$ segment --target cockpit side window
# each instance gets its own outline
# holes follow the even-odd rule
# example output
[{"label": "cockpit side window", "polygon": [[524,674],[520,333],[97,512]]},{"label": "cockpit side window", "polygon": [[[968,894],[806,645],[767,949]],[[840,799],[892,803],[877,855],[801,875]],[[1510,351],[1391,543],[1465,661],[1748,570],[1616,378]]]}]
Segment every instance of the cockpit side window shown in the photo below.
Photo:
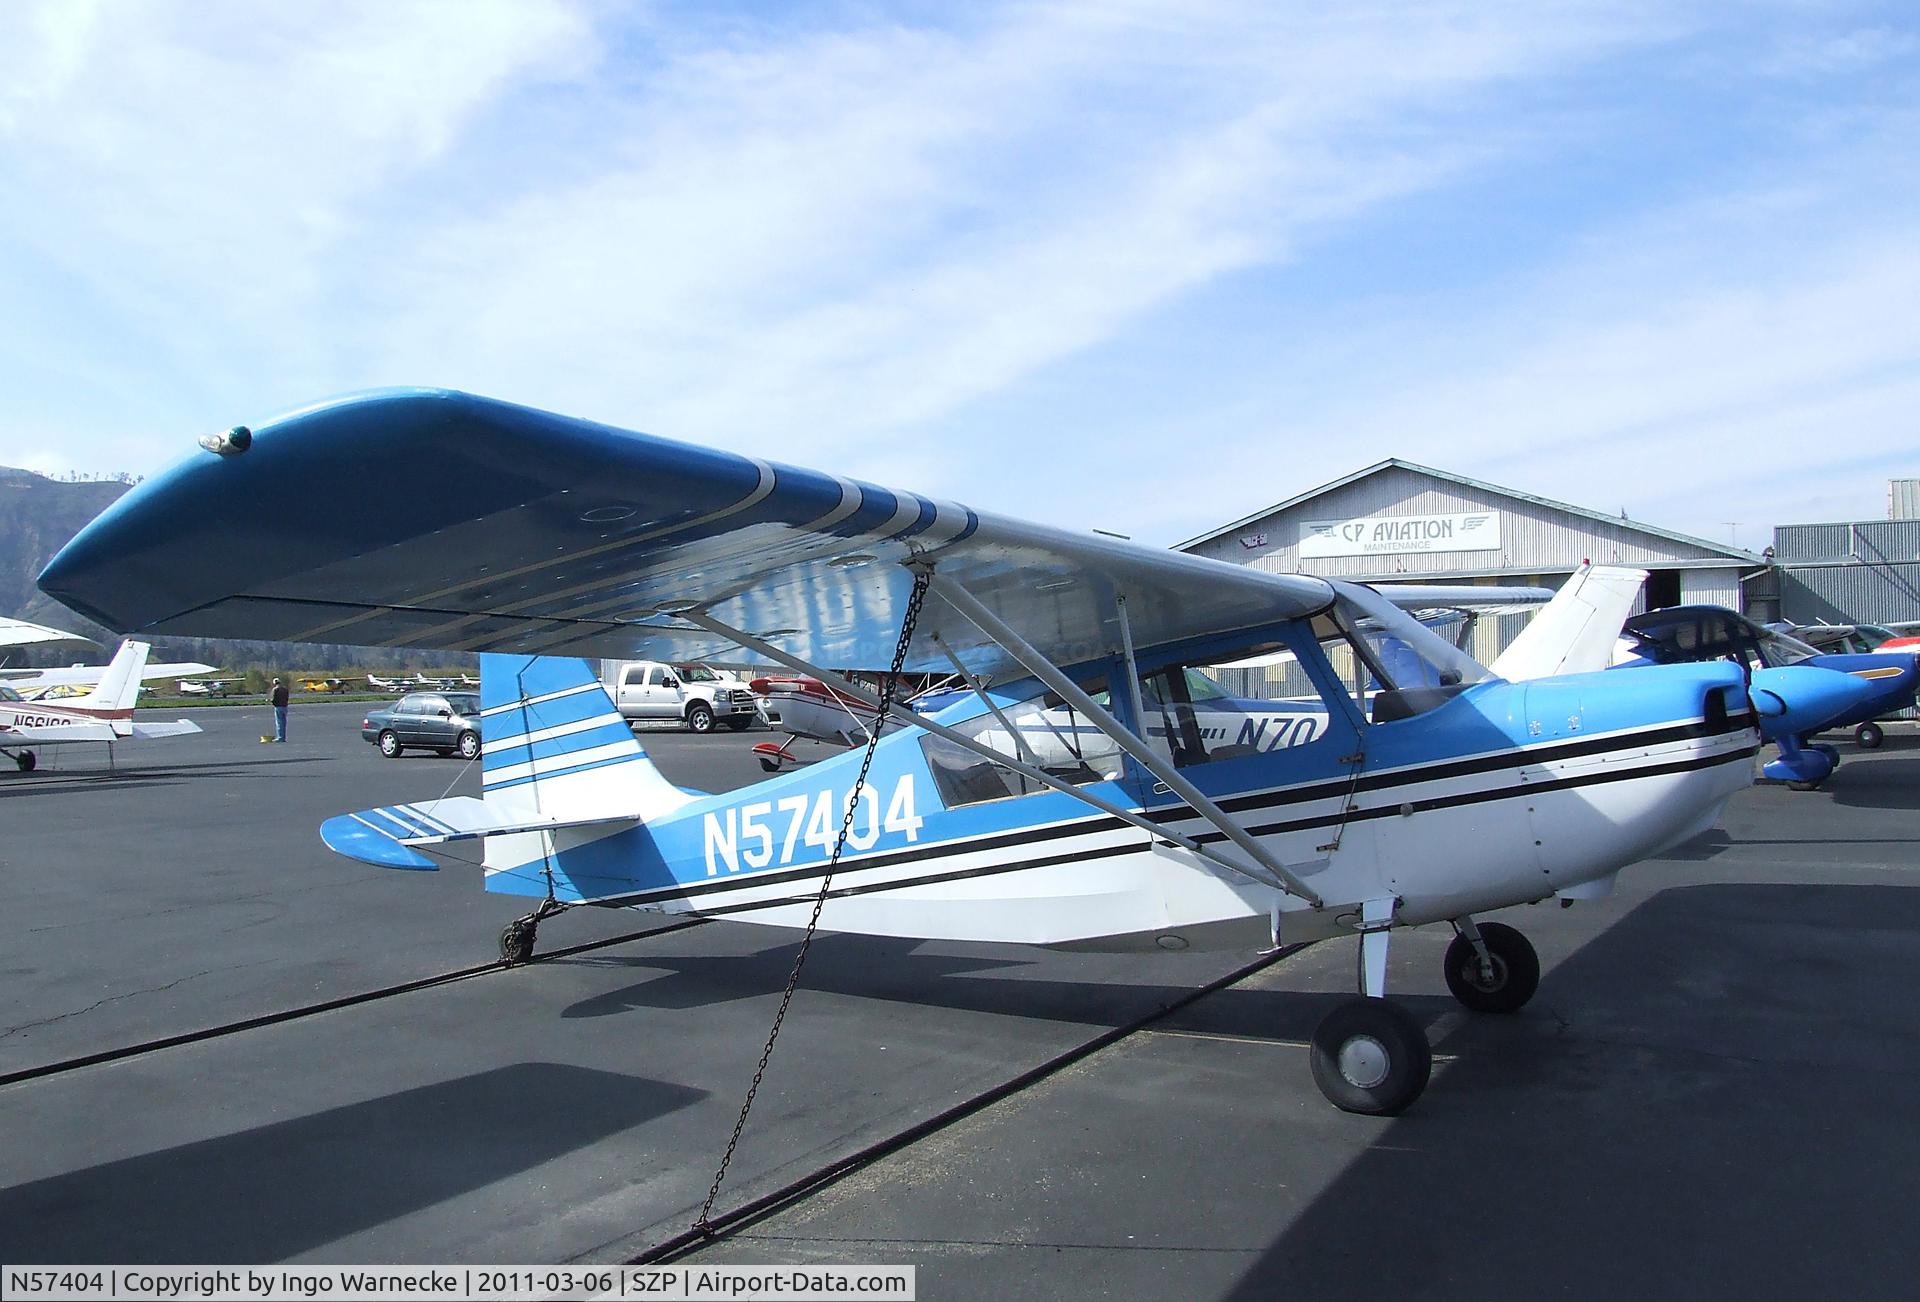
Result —
[{"label": "cockpit side window", "polygon": [[1310,672],[1300,657],[1312,630],[1302,622],[1263,633],[1258,641],[1143,669],[1138,687],[1142,714],[1137,728],[1148,745],[1181,769],[1311,744],[1330,734],[1329,702],[1322,689],[1323,668]]}]

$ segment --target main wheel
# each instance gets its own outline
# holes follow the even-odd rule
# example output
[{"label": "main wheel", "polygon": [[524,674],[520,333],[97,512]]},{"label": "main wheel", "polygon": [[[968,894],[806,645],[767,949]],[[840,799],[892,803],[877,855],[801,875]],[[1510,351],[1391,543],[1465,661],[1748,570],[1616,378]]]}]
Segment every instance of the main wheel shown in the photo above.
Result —
[{"label": "main wheel", "polygon": [[710,707],[700,702],[695,702],[687,708],[686,720],[690,730],[698,734],[708,734],[714,727],[714,716]]},{"label": "main wheel", "polygon": [[1811,781],[1789,780],[1787,784],[1791,790],[1804,792],[1816,790],[1821,786],[1825,779]]},{"label": "main wheel", "polygon": [[1483,973],[1477,952],[1464,935],[1456,935],[1445,955],[1445,980],[1458,1002],[1476,1012],[1511,1013],[1525,1005],[1537,990],[1540,973],[1538,955],[1523,933],[1508,925],[1492,922],[1479,924],[1479,931],[1491,959],[1491,975]]},{"label": "main wheel", "polygon": [[1878,723],[1869,722],[1861,724],[1856,730],[1855,738],[1858,745],[1866,749],[1875,749],[1881,746],[1884,740],[1884,731]]},{"label": "main wheel", "polygon": [[727,727],[735,732],[745,731],[753,721],[752,716],[729,717],[725,722]]},{"label": "main wheel", "polygon": [[403,748],[396,734],[390,730],[384,730],[378,734],[377,745],[381,754],[388,758],[397,758],[402,754]]},{"label": "main wheel", "polygon": [[31,751],[23,751],[16,754],[14,758],[18,769],[23,772],[33,772],[37,766],[37,754]]},{"label": "main wheel", "polygon": [[460,734],[457,744],[457,750],[460,757],[464,760],[470,761],[478,757],[481,751],[481,740],[475,732],[467,731]]},{"label": "main wheel", "polygon": [[1369,1115],[1396,1115],[1421,1095],[1431,1074],[1431,1052],[1423,1028],[1409,1012],[1385,999],[1361,997],[1338,1006],[1323,1019],[1313,1034],[1310,1047],[1311,1070],[1316,1083],[1327,1099],[1342,1110]]},{"label": "main wheel", "polygon": [[501,962],[508,966],[522,965],[530,961],[534,953],[537,936],[537,925],[525,919],[516,919],[505,926],[500,934],[499,953]]}]

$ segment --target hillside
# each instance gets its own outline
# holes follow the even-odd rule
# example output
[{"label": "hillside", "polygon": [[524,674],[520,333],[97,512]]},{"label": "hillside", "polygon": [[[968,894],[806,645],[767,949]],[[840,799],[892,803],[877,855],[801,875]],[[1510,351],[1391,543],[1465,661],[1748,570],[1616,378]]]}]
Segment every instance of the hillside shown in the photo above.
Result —
[{"label": "hillside", "polygon": [[[113,633],[67,609],[39,591],[34,581],[49,559],[86,524],[132,487],[122,482],[70,482],[53,480],[29,471],[0,466],[0,614],[94,636],[110,649],[117,640]],[[173,638],[154,641],[157,660],[194,660],[234,669],[253,667],[294,670],[349,669],[397,670],[471,668],[473,659],[455,654],[354,647]],[[14,654],[16,664],[49,663],[44,653]]]},{"label": "hillside", "polygon": [[90,636],[105,637],[106,631],[66,609],[38,590],[33,581],[48,560],[89,521],[130,489],[128,484],[117,482],[61,482],[24,470],[0,467],[0,614],[74,630]]}]

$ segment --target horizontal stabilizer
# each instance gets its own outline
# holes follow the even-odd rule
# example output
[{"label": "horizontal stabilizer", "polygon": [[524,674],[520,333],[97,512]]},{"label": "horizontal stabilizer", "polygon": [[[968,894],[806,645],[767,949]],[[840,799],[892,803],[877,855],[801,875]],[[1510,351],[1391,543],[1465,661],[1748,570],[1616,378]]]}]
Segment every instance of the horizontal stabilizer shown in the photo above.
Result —
[{"label": "horizontal stabilizer", "polygon": [[435,870],[438,864],[413,848],[476,839],[495,834],[550,831],[571,827],[605,826],[611,828],[637,825],[639,820],[628,816],[574,820],[556,817],[507,818],[481,798],[451,797],[431,802],[381,807],[328,819],[320,828],[323,841],[333,851],[375,866],[419,870]]},{"label": "horizontal stabilizer", "polygon": [[131,725],[133,737],[137,739],[152,739],[196,734],[202,731],[200,726],[188,720],[182,719],[169,722],[136,722]]},{"label": "horizontal stabilizer", "polygon": [[0,728],[0,745],[21,746],[30,743],[35,746],[84,742],[114,742],[119,738],[110,724],[88,722],[46,725],[19,725]]}]

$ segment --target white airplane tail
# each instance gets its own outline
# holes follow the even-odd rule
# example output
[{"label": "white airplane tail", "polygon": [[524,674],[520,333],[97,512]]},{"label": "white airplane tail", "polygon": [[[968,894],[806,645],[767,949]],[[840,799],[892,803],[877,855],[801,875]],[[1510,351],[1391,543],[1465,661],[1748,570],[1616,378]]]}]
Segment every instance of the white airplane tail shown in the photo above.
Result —
[{"label": "white airplane tail", "polygon": [[1517,681],[1607,669],[1612,662],[1615,642],[1648,573],[1644,570],[1594,565],[1589,563],[1576,572],[1489,668],[1502,679]]},{"label": "white airplane tail", "polygon": [[116,734],[123,737],[132,735],[132,716],[146,663],[151,651],[150,644],[126,639],[121,645],[94,688],[87,695],[72,702],[72,707],[100,717],[111,723]]},{"label": "white airplane tail", "polygon": [[481,656],[482,798],[458,797],[375,809],[331,819],[321,827],[322,839],[335,851],[378,866],[425,869],[438,866],[416,848],[492,836],[486,858],[490,868],[509,868],[556,852],[553,835],[569,830],[591,839],[657,818],[696,798],[672,785],[655,767],[589,665],[584,660],[488,654]]}]

